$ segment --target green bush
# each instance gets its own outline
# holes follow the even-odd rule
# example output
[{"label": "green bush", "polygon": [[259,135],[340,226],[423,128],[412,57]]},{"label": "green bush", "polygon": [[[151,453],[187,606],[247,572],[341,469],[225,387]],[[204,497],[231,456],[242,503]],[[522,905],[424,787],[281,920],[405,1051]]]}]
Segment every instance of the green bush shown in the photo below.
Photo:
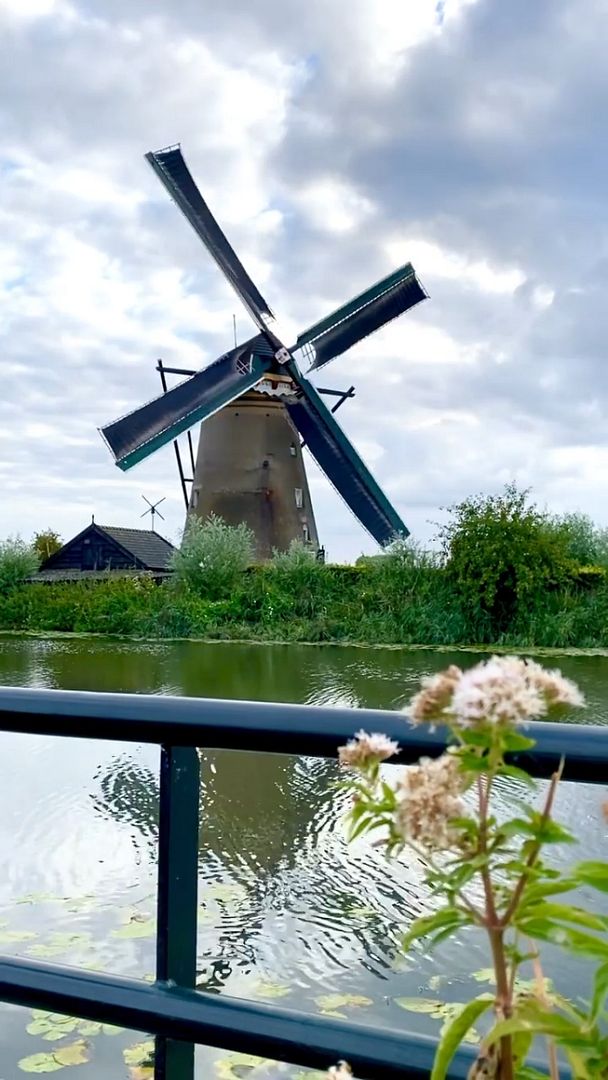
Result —
[{"label": "green bush", "polygon": [[447,573],[478,641],[497,640],[517,616],[540,600],[547,589],[566,584],[572,574],[573,565],[563,536],[535,506],[528,503],[529,491],[519,491],[514,484],[508,484],[501,495],[471,497],[449,508],[451,519],[439,531]]},{"label": "green bush", "polygon": [[34,549],[17,536],[8,538],[0,542],[0,595],[4,595],[19,585],[27,578],[36,573],[40,562],[40,558]]},{"label": "green bush", "polygon": [[586,515],[578,513],[573,513],[550,517],[547,521],[547,531],[554,536],[568,558],[579,567],[599,567],[608,568],[608,529],[600,528]]},{"label": "green bush", "polygon": [[32,547],[37,553],[41,562],[47,559],[53,554],[60,550],[63,545],[61,538],[57,532],[49,528],[43,531],[40,531],[35,534],[32,543]]},{"label": "green bush", "polygon": [[230,526],[214,514],[204,521],[194,517],[189,518],[180,549],[173,554],[171,564],[176,584],[209,599],[221,599],[234,587],[248,565],[253,561],[256,540],[251,530],[244,524]]}]

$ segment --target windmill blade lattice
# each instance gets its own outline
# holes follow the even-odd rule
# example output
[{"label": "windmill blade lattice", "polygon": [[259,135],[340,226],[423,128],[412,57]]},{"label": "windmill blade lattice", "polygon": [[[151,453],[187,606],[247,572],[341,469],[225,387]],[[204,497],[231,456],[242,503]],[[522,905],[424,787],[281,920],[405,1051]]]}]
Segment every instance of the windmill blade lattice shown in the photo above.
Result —
[{"label": "windmill blade lattice", "polygon": [[134,411],[101,429],[102,433],[120,468],[127,470],[195,424],[208,417],[259,382],[271,364],[272,352],[264,338],[259,335],[225,355],[206,368]]},{"label": "windmill blade lattice", "polygon": [[318,369],[427,297],[410,263],[402,267],[342,307],[298,337],[294,350],[300,348],[310,362],[309,370]]},{"label": "windmill blade lattice", "polygon": [[264,329],[273,316],[269,306],[249,276],[208,207],[192,177],[179,147],[173,147],[160,151],[147,153],[145,157],[192,226],[248,310],[260,329]]},{"label": "windmill blade lattice", "polygon": [[339,493],[363,526],[380,545],[384,545],[396,535],[408,536],[409,532],[396,510],[392,506],[312,384],[305,377],[300,377],[298,394],[285,402],[288,413],[298,430],[305,440],[309,450],[333,486]]}]

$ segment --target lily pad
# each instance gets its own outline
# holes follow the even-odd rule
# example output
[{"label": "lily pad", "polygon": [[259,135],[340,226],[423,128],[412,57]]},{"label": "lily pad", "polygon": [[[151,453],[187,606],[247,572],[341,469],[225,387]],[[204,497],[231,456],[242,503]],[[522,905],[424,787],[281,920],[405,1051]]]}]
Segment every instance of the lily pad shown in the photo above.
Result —
[{"label": "lily pad", "polygon": [[401,1008],[411,1012],[428,1014],[432,1016],[443,1016],[442,1010],[446,1004],[438,1000],[419,997],[399,997],[394,999],[396,1004]]},{"label": "lily pad", "polygon": [[38,943],[27,947],[28,955],[44,959],[62,955],[72,951],[91,947],[91,933],[68,933],[54,932],[47,943]]},{"label": "lily pad", "polygon": [[221,904],[234,903],[247,899],[248,895],[248,891],[246,887],[239,883],[226,883],[216,882],[205,885],[204,882],[201,887],[201,892],[203,899],[209,898]]},{"label": "lily pad", "polygon": [[472,977],[475,981],[480,982],[495,983],[495,973],[493,968],[484,968],[472,973]]},{"label": "lily pad", "polygon": [[18,1060],[18,1067],[25,1072],[34,1073],[47,1073],[57,1071],[65,1067],[58,1062],[52,1053],[38,1053]]},{"label": "lily pad", "polygon": [[30,905],[49,902],[61,902],[62,898],[56,895],[48,893],[41,892],[39,893],[30,893],[16,900],[16,904],[21,905]]},{"label": "lily pad", "polygon": [[132,1045],[123,1050],[123,1057],[126,1065],[131,1066],[153,1066],[154,1045],[154,1040],[146,1040]]},{"label": "lily pad", "polygon": [[18,1064],[22,1071],[34,1073],[45,1073],[54,1072],[66,1067],[88,1063],[90,1059],[88,1043],[81,1039],[71,1044],[55,1049],[48,1053],[42,1053],[31,1055],[20,1060]]},{"label": "lily pad", "polygon": [[[463,1010],[464,1004],[457,1002],[444,1002],[434,999],[418,997],[400,997],[394,999],[398,1006],[408,1011],[421,1014],[426,1014],[435,1019],[444,1020],[440,1031],[442,1035],[454,1018]],[[463,1041],[473,1044],[478,1044],[481,1038],[474,1028],[470,1028],[464,1037]]]},{"label": "lily pad", "polygon": [[236,1052],[228,1055],[224,1058],[215,1061],[215,1070],[218,1080],[242,1080],[254,1069],[260,1066],[267,1064],[269,1059]]},{"label": "lily pad", "polygon": [[21,942],[35,939],[38,935],[34,931],[0,929],[0,945]]},{"label": "lily pad", "polygon": [[261,978],[254,983],[251,988],[251,992],[253,996],[269,999],[274,999],[281,998],[288,995],[292,990],[289,986],[267,979]]},{"label": "lily pad", "polygon": [[146,938],[154,936],[156,932],[156,919],[152,916],[138,912],[134,912],[129,918],[125,925],[112,931],[112,936],[117,938],[124,939]]},{"label": "lily pad", "polygon": [[56,1059],[62,1066],[73,1066],[87,1063],[90,1059],[89,1045],[83,1038],[73,1043],[59,1048],[53,1052]]},{"label": "lily pad", "polygon": [[77,1018],[48,1013],[49,1014],[35,1018],[28,1024],[26,1029],[29,1034],[41,1036],[45,1040],[54,1042],[65,1038],[75,1030],[79,1022]]},{"label": "lily pad", "polygon": [[347,1007],[366,1007],[373,1004],[373,999],[361,995],[349,994],[329,994],[320,996],[315,998],[315,1002],[319,1007],[322,1013],[327,1014],[335,1014],[337,1010]]},{"label": "lily pad", "polygon": [[29,1034],[41,1036],[45,1040],[54,1042],[59,1041],[70,1034],[75,1033],[83,1037],[92,1037],[100,1034],[113,1035],[122,1033],[125,1029],[111,1025],[39,1010],[32,1010],[32,1020],[26,1029]]},{"label": "lily pad", "polygon": [[370,906],[362,904],[352,904],[346,908],[346,915],[355,918],[369,918],[378,914],[377,910]]}]

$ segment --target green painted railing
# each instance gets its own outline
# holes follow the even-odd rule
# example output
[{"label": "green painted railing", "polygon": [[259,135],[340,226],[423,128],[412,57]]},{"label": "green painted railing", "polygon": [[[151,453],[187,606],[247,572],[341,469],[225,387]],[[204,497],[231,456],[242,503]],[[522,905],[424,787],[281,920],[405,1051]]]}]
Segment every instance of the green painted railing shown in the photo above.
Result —
[{"label": "green painted railing", "polygon": [[[422,754],[436,754],[444,747],[443,735],[409,727],[401,713],[138,695],[0,688],[0,730],[50,736],[152,743],[161,746],[156,969],[155,984],[16,958],[0,957],[0,1000],[149,1032],[156,1037],[155,1080],[193,1080],[195,1043],[244,1052],[323,1070],[345,1056],[360,1078],[429,1077],[436,1041],[416,1033],[373,1028],[195,991],[198,875],[199,763],[196,746],[330,757],[359,728],[387,733],[403,747],[397,762],[413,762]],[[537,744],[533,751],[512,758],[537,776],[549,777],[565,753],[564,781],[605,782],[608,762],[608,728],[545,723],[528,725]],[[453,1060],[450,1077],[465,1080],[475,1052],[462,1047]],[[24,783],[27,779],[27,761],[23,761]]]}]

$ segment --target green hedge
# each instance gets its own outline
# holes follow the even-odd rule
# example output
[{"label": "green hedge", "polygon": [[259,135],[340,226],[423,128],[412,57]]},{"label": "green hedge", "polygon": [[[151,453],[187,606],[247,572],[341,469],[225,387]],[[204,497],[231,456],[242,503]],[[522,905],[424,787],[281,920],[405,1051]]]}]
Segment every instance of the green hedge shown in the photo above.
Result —
[{"label": "green hedge", "polygon": [[170,581],[157,585],[147,578],[107,578],[93,582],[39,583],[18,586],[0,598],[0,629],[13,631],[97,633],[150,638],[197,637],[230,639],[356,642],[374,644],[426,644],[433,645],[500,644],[512,646],[591,647],[608,646],[608,577],[602,567],[576,567],[567,585],[539,591],[533,603],[515,609],[510,624],[498,626],[481,608],[465,603],[455,589],[447,570],[426,559],[405,562],[386,558],[351,566],[312,564],[282,573],[270,566],[254,567],[241,575],[229,594],[217,599],[205,598]]}]

